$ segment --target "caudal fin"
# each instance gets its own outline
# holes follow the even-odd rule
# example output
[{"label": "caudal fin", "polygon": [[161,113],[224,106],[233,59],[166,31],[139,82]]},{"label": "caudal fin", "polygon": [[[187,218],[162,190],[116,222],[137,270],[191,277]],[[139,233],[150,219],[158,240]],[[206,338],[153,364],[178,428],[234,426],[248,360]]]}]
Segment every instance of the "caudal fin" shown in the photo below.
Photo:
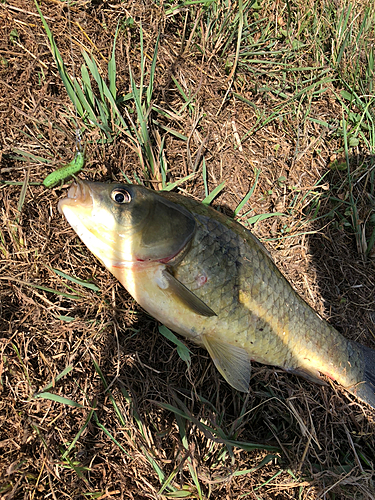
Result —
[{"label": "caudal fin", "polygon": [[354,394],[361,400],[365,402],[374,408],[375,408],[375,351],[363,345],[357,344],[359,348],[362,355],[363,365],[363,373],[362,377],[363,381],[358,384],[354,389],[350,391]]}]

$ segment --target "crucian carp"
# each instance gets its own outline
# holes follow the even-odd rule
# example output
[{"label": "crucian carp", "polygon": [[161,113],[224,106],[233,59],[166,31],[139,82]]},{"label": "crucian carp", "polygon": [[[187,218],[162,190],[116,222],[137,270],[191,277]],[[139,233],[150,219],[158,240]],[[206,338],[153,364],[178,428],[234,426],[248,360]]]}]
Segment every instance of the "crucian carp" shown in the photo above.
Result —
[{"label": "crucian carp", "polygon": [[78,181],[70,187],[67,197],[59,201],[58,207],[85,245],[122,284],[138,303],[151,315],[171,329],[207,349],[217,368],[226,381],[237,390],[247,392],[250,380],[251,360],[279,367],[315,382],[322,383],[321,375],[325,375],[341,384],[348,392],[375,408],[375,351],[343,336],[319,316],[294,290],[276,266],[263,246],[249,230],[230,218],[194,200],[175,193],[151,191],[142,186]]}]

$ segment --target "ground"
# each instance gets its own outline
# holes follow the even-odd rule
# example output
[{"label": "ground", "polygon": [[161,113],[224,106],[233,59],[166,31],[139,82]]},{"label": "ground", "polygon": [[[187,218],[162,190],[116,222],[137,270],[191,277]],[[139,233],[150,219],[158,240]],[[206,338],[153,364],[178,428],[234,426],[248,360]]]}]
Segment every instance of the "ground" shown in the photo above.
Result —
[{"label": "ground", "polygon": [[[374,410],[361,403],[329,379],[326,386],[318,386],[269,366],[253,365],[249,395],[232,390],[216,371],[206,352],[190,344],[191,365],[180,358],[175,343],[160,335],[157,322],[147,315],[89,252],[56,209],[71,180],[46,189],[42,183],[47,175],[74,158],[77,147],[86,146],[86,164],[79,177],[103,181],[114,180],[140,182],[158,189],[189,176],[174,189],[200,200],[224,183],[211,205],[231,216],[251,189],[250,199],[235,216],[262,240],[283,273],[306,301],[345,336],[375,349],[374,236],[375,219],[373,98],[374,64],[373,6],[371,2],[233,2],[192,2],[80,1],[76,2],[44,1],[40,7],[65,64],[65,71],[82,84],[85,78],[83,50],[92,57],[103,80],[109,84],[108,67],[118,26],[115,50],[116,98],[123,122],[110,105],[106,133],[104,115],[96,122],[76,111],[61,78],[46,31],[33,1],[16,0],[0,3],[1,32],[0,37],[0,215],[0,496],[5,499],[70,498],[334,499],[375,498],[373,475],[375,465]],[[136,89],[147,86],[154,75],[151,98]],[[101,97],[100,84],[91,76],[92,94]],[[151,65],[157,45],[155,72]],[[77,143],[76,121],[82,131]]]}]

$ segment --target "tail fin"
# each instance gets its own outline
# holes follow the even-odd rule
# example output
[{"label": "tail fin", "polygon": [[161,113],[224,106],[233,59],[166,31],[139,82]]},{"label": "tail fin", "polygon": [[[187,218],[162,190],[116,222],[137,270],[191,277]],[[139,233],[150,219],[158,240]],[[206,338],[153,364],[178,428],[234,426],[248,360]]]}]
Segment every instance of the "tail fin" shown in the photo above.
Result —
[{"label": "tail fin", "polygon": [[363,367],[362,382],[357,385],[354,389],[350,391],[354,394],[361,400],[365,402],[374,408],[375,408],[375,351],[367,347],[357,343],[357,347],[358,347],[362,355]]}]

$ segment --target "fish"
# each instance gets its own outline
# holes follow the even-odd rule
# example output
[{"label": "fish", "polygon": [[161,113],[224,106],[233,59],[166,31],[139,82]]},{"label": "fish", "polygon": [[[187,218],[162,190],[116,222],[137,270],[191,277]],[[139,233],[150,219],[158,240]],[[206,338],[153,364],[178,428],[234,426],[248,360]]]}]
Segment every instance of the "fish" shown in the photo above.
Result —
[{"label": "fish", "polygon": [[326,384],[325,377],[334,380],[361,401],[375,408],[375,351],[345,337],[319,315],[300,297],[280,271],[263,245],[250,231],[238,222],[209,206],[177,193],[150,190],[141,185],[93,182],[77,180],[69,189],[66,197],[59,201],[58,207],[80,239],[97,258],[120,282],[141,307],[156,319],[172,330],[206,349],[218,370],[231,387],[242,392],[249,392],[252,361],[275,366],[319,384]]}]

